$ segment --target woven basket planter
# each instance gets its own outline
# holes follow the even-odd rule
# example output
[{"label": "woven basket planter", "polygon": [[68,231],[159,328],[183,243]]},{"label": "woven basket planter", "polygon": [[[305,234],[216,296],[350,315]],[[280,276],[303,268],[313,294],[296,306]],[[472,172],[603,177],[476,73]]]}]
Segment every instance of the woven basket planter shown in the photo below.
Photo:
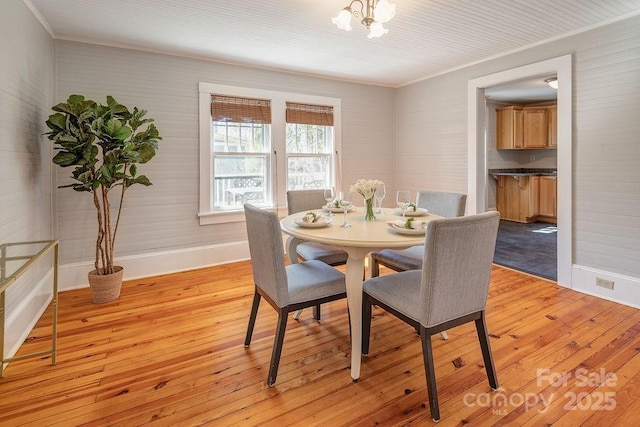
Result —
[{"label": "woven basket planter", "polygon": [[118,299],[120,295],[123,276],[123,267],[118,266],[114,266],[115,271],[113,274],[105,275],[98,275],[95,270],[88,273],[88,279],[92,295],[93,302],[99,304],[107,303]]}]

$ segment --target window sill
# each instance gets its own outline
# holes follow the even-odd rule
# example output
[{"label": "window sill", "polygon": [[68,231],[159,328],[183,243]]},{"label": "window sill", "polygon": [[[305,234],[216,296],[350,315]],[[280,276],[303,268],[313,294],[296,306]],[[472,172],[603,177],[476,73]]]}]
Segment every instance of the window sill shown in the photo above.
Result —
[{"label": "window sill", "polygon": [[[223,211],[211,212],[202,212],[198,214],[200,225],[226,224],[240,222],[245,222],[244,209],[238,210]],[[287,216],[287,207],[280,207],[277,211],[279,219]],[[267,210],[275,212],[277,208],[266,208]]]}]

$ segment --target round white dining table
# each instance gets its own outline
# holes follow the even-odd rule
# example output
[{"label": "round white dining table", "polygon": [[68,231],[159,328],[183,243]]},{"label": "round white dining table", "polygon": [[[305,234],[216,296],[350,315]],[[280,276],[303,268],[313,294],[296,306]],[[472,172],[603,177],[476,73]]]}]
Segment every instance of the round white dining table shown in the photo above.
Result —
[{"label": "round white dining table", "polygon": [[[348,254],[346,269],[346,287],[351,326],[351,378],[356,381],[360,376],[362,329],[362,287],[364,271],[364,260],[368,253],[385,248],[394,248],[399,249],[424,244],[424,234],[400,234],[392,229],[387,222],[394,220],[402,220],[402,216],[397,214],[397,210],[385,208],[382,214],[376,214],[376,221],[364,221],[364,207],[358,207],[347,214],[350,228],[342,228],[344,214],[335,212],[332,222],[327,226],[316,228],[301,227],[294,222],[303,217],[308,211],[291,214],[281,220],[281,228],[283,232],[291,236],[287,243],[287,251],[292,262],[297,262],[296,245],[302,241],[312,241],[333,245],[345,250]],[[441,217],[432,214],[428,214],[415,219],[426,222]],[[329,215],[321,210],[314,210],[316,214]]]}]

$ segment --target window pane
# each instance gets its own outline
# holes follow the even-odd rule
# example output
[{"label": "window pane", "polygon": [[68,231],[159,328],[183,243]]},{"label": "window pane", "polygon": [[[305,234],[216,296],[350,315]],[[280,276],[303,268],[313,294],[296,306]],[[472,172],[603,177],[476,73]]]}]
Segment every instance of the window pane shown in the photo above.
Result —
[{"label": "window pane", "polygon": [[219,208],[241,207],[248,202],[260,205],[267,203],[267,159],[265,155],[255,156],[228,155],[224,156],[214,156],[214,168],[215,174],[213,195],[214,207]]},{"label": "window pane", "polygon": [[331,153],[333,138],[332,132],[333,128],[329,126],[293,124],[287,124],[286,133],[287,131],[287,139],[286,144],[288,153]]},{"label": "window pane", "polygon": [[223,153],[232,152],[261,153],[268,151],[269,141],[264,139],[269,137],[269,125],[245,123],[223,122],[213,122],[212,129],[213,152]]},{"label": "window pane", "polygon": [[288,157],[288,181],[287,190],[303,189],[322,188],[331,186],[329,160],[328,156],[298,156],[294,157]]}]

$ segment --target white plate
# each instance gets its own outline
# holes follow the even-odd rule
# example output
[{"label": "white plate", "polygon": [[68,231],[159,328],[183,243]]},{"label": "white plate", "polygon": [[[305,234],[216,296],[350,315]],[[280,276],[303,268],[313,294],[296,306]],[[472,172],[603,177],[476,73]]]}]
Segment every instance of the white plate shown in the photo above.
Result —
[{"label": "white plate", "polygon": [[[326,212],[338,213],[342,213],[344,212],[343,208],[336,208],[332,205],[324,205],[322,209]],[[356,207],[352,205],[348,210],[348,212],[350,212],[354,210],[355,208]]]},{"label": "white plate", "polygon": [[[416,208],[416,212],[410,209],[406,211],[405,216],[410,217],[416,217],[425,215],[429,212],[428,211],[427,209],[420,208]],[[395,213],[398,215],[402,216],[403,214],[403,210],[401,209],[396,209]]]},{"label": "white plate", "polygon": [[325,217],[320,217],[316,222],[312,222],[312,223],[302,221],[302,219],[295,219],[294,222],[297,225],[304,228],[319,228],[327,226],[331,224],[332,220],[331,218]]},{"label": "white plate", "polygon": [[392,230],[400,234],[411,235],[424,235],[426,231],[426,227],[417,229],[408,229],[401,225],[398,225],[392,222],[389,222],[388,224]]}]

